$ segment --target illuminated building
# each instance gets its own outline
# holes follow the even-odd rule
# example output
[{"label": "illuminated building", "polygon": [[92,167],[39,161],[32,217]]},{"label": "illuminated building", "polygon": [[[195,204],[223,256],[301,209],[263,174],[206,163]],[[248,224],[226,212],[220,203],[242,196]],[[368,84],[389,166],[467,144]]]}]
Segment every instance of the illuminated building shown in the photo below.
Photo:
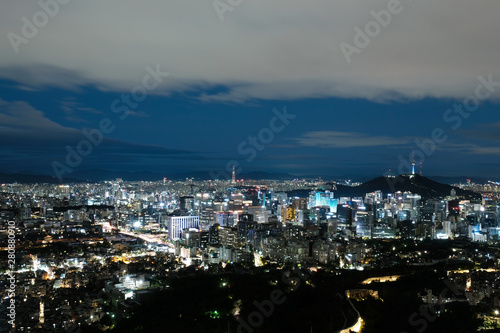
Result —
[{"label": "illuminated building", "polygon": [[44,324],[45,320],[44,313],[44,304],[43,300],[41,300],[39,306],[39,323],[40,325]]},{"label": "illuminated building", "polygon": [[197,229],[184,229],[181,234],[182,244],[187,247],[191,248],[194,247],[198,247],[200,246],[201,234],[199,230]]},{"label": "illuminated building", "polygon": [[335,213],[337,212],[337,199],[334,198],[334,193],[329,191],[314,191],[310,193],[309,200],[309,209],[313,207],[317,207],[324,206],[329,207],[330,211],[330,212]]},{"label": "illuminated building", "polygon": [[234,224],[234,216],[232,213],[228,212],[217,212],[216,215],[216,223],[224,227],[232,227]]},{"label": "illuminated building", "polygon": [[372,238],[373,218],[373,212],[367,212],[359,211],[358,213],[357,211],[356,222],[356,235],[359,237],[368,238]]},{"label": "illuminated building", "polygon": [[226,247],[236,247],[238,244],[238,230],[237,228],[229,227],[223,227],[219,229],[219,240],[220,244]]},{"label": "illuminated building", "polygon": [[183,229],[187,229],[192,228],[199,229],[199,216],[170,216],[168,219],[168,238],[171,240],[176,240],[180,239],[181,235]]}]

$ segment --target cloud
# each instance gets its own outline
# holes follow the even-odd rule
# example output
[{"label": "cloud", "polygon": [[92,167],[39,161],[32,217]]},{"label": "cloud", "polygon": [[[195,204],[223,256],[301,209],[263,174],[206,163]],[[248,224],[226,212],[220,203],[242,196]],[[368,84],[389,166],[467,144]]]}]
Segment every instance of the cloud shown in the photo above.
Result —
[{"label": "cloud", "polygon": [[137,117],[149,117],[149,114],[146,113],[142,111],[135,111],[129,110],[127,114],[130,116]]},{"label": "cloud", "polygon": [[[17,168],[32,168],[48,169],[53,161],[64,163],[67,152],[66,146],[71,146],[74,150],[80,142],[88,140],[81,130],[61,125],[45,116],[44,113],[32,107],[29,103],[22,101],[7,102],[0,99],[0,140],[2,144],[0,152],[4,158],[4,167]],[[95,167],[103,165],[132,164],[140,165],[145,162],[150,161],[167,163],[173,160],[198,160],[202,159],[198,152],[168,148],[160,146],[136,144],[104,136],[99,144],[93,146],[91,154],[83,158],[82,166],[89,167]],[[94,128],[86,128],[90,131]]]},{"label": "cloud", "polygon": [[500,147],[496,146],[488,146],[483,144],[465,143],[453,143],[449,142],[444,144],[437,147],[442,153],[462,153],[472,155],[483,155],[487,156],[500,155]]},{"label": "cloud", "polygon": [[65,118],[65,119],[74,123],[85,123],[90,124],[90,121],[81,118],[68,116],[68,117]]},{"label": "cloud", "polygon": [[469,154],[480,155],[500,155],[500,147],[486,147],[476,146],[472,148],[471,148],[469,152]]},{"label": "cloud", "polygon": [[[90,78],[86,78],[78,71],[62,67],[57,64],[41,64],[34,59],[26,61],[24,64],[20,64],[15,61],[11,63],[7,62],[0,62],[0,75],[2,78],[22,83],[18,89],[29,91],[35,91],[49,87],[55,87],[62,88],[73,91],[81,91],[81,87],[92,82]],[[5,47],[11,47],[6,44]]]},{"label": "cloud", "polygon": [[51,145],[59,143],[79,133],[79,131],[75,129],[65,127],[49,119],[40,111],[32,107],[29,103],[23,101],[7,102],[0,99],[0,140],[3,145],[23,146],[24,145],[36,146],[45,145]]},{"label": "cloud", "polygon": [[[0,38],[0,78],[14,80],[24,87],[42,88],[52,86],[78,90],[89,84],[107,91],[127,91],[143,81],[146,66],[159,64],[162,69],[172,73],[153,94],[167,94],[177,91],[205,90],[198,95],[201,100],[220,102],[244,102],[250,99],[290,99],[324,97],[365,98],[373,100],[416,99],[427,97],[463,98],[474,93],[478,76],[491,74],[500,82],[500,77],[498,0],[483,0],[480,6],[468,0],[414,1],[402,0],[402,12],[392,16],[391,22],[347,63],[340,47],[342,42],[354,45],[355,26],[364,30],[366,23],[375,20],[369,12],[386,9],[389,1],[311,0],[306,2],[294,0],[264,0],[246,1],[226,14],[222,23],[211,1],[177,1],[87,0],[70,2],[60,6],[59,11],[27,44],[21,44],[19,54],[15,54],[8,38]],[[0,5],[0,31],[22,35],[23,17],[30,19],[40,8],[37,2],[3,1]],[[227,87],[227,92],[207,93],[207,88]],[[491,98],[499,98],[499,88]]]},{"label": "cloud", "polygon": [[72,100],[64,100],[60,102],[60,109],[64,111],[68,115],[64,118],[67,120],[74,123],[83,123],[90,124],[91,122],[85,118],[86,114],[91,113],[89,114],[104,115],[104,112],[85,106],[79,102]]},{"label": "cloud", "polygon": [[500,141],[500,122],[492,123],[478,124],[476,129],[466,129],[460,130],[460,134],[464,136],[469,139],[480,140],[492,141],[496,141],[496,142]]},{"label": "cloud", "polygon": [[60,102],[60,108],[64,111],[69,114],[82,113],[90,113],[95,114],[104,115],[104,112],[85,106],[79,102],[72,100],[64,100]]},{"label": "cloud", "polygon": [[364,147],[387,146],[402,145],[410,142],[409,138],[397,138],[386,136],[370,136],[362,133],[333,131],[317,131],[315,132],[306,132],[299,138],[295,139],[299,146],[329,148],[343,148]]}]

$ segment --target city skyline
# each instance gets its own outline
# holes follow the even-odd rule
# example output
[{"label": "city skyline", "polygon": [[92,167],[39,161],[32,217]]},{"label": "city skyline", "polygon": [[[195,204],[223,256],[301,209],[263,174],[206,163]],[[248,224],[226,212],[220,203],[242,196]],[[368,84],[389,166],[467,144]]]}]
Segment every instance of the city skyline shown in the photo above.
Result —
[{"label": "city skyline", "polygon": [[259,333],[274,332],[467,332],[500,331],[500,25],[498,0],[443,0],[439,1],[387,0],[362,1],[342,0],[210,0],[206,1],[114,0],[0,1],[0,253],[0,332],[234,332]]},{"label": "city skyline", "polygon": [[[430,332],[457,331],[475,332],[500,327],[498,277],[500,218],[499,183],[444,185],[413,174],[397,181],[393,189],[388,189],[385,180],[353,187],[314,180],[247,180],[244,186],[227,186],[231,181],[164,180],[150,181],[126,181],[119,179],[101,182],[62,184],[37,183],[33,184],[8,183],[0,185],[0,245],[7,254],[3,259],[2,284],[9,286],[2,291],[0,330],[32,330],[38,332],[61,332],[79,329],[83,332],[159,332],[167,330],[175,332],[223,332],[227,329],[243,332],[276,332],[276,327],[286,332],[335,331],[377,332],[421,330]],[[294,310],[298,315],[289,317]]]}]

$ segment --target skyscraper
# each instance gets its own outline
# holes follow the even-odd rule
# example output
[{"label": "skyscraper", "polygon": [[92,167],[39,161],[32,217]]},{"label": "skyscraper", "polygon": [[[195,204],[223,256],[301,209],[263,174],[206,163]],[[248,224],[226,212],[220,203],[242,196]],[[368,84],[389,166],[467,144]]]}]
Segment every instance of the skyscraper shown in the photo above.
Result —
[{"label": "skyscraper", "polygon": [[183,229],[190,228],[194,228],[199,229],[199,216],[170,216],[168,219],[168,236],[170,240],[176,240],[180,239],[181,235]]}]

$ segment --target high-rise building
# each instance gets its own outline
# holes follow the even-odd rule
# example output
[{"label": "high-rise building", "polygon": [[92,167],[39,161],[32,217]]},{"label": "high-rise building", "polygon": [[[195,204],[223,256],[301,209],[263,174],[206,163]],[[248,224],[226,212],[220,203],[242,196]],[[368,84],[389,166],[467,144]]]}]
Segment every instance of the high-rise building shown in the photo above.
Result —
[{"label": "high-rise building", "polygon": [[183,210],[188,211],[194,208],[194,197],[192,196],[184,196],[180,197],[180,209]]},{"label": "high-rise building", "polygon": [[229,212],[217,212],[216,215],[216,223],[223,227],[231,227],[235,224],[234,221],[234,214],[233,214]]},{"label": "high-rise building", "polygon": [[247,208],[248,214],[249,214],[253,216],[255,221],[259,223],[265,223],[268,221],[268,217],[270,212],[264,207],[260,206],[251,206]]},{"label": "high-rise building", "polygon": [[334,193],[329,191],[314,191],[310,193],[309,200],[309,209],[314,208],[312,207],[327,206],[330,210],[330,212],[335,213],[337,212],[337,207],[338,201],[334,197]]},{"label": "high-rise building", "polygon": [[190,228],[194,228],[199,229],[199,216],[170,216],[168,219],[168,236],[170,240],[176,240],[180,239],[181,235],[183,229]]},{"label": "high-rise building", "polygon": [[447,237],[451,237],[453,235],[452,232],[452,223],[449,221],[443,221],[443,232]]},{"label": "high-rise building", "polygon": [[244,244],[252,238],[253,233],[255,230],[257,226],[257,222],[253,221],[253,215],[248,214],[243,214],[240,218],[240,220],[237,224],[238,234],[238,241]]},{"label": "high-rise building", "polygon": [[191,229],[185,229],[181,231],[181,235],[182,243],[185,246],[190,248],[194,247],[198,247],[200,246],[201,236],[201,232],[197,229],[193,229],[189,228]]},{"label": "high-rise building", "polygon": [[368,238],[372,238],[373,220],[373,212],[371,211],[368,212],[364,211],[358,211],[356,214],[356,235],[359,237]]},{"label": "high-rise building", "polygon": [[221,227],[219,230],[219,241],[222,246],[229,247],[235,247],[239,244],[238,237],[238,229],[233,227]]},{"label": "high-rise building", "polygon": [[217,224],[212,225],[209,230],[209,245],[210,245],[214,246],[219,245],[220,241],[219,234],[219,230],[221,227],[220,225],[216,223]]},{"label": "high-rise building", "polygon": [[297,197],[292,199],[292,206],[297,210],[303,210],[308,209],[308,202],[307,198],[299,198]]},{"label": "high-rise building", "polygon": [[201,229],[206,230],[212,225],[216,222],[214,209],[213,206],[203,205],[202,204],[200,220]]}]

